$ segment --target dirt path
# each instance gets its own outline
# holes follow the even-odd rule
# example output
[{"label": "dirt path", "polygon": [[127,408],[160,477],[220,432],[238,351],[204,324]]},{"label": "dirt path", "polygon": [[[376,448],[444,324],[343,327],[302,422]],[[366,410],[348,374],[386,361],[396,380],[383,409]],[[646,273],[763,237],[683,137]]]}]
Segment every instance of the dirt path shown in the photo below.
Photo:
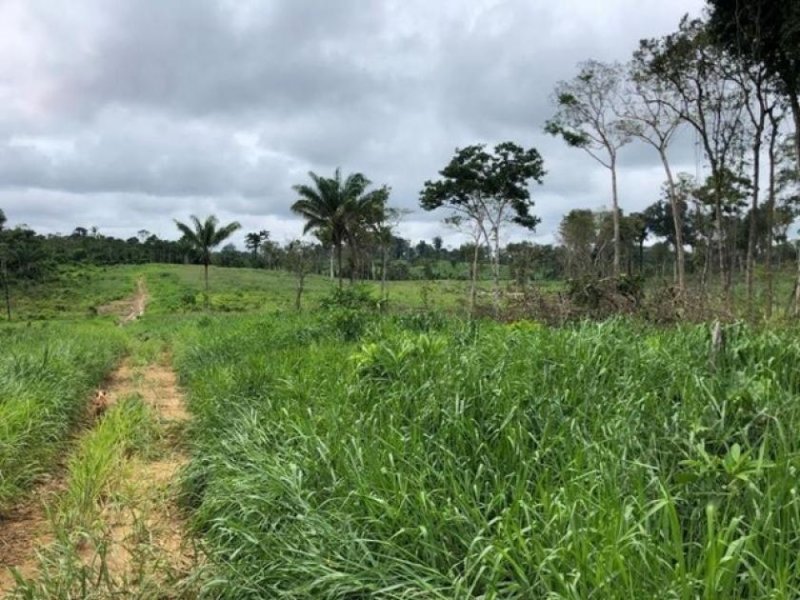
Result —
[{"label": "dirt path", "polygon": [[[108,503],[101,511],[103,538],[75,549],[84,565],[96,565],[98,553],[103,553],[99,568],[107,586],[114,586],[116,592],[137,588],[141,590],[144,566],[155,579],[148,584],[158,587],[167,572],[173,578],[187,572],[196,561],[196,556],[187,549],[184,522],[176,503],[176,475],[189,459],[182,448],[183,433],[189,416],[171,364],[171,357],[166,353],[148,364],[135,364],[131,358],[126,358],[106,380],[102,389],[107,410],[124,397],[137,395],[151,408],[163,440],[156,456],[130,457],[114,495],[125,500]],[[32,492],[27,503],[19,506],[0,520],[0,598],[4,597],[16,586],[10,567],[16,568],[24,579],[31,581],[40,573],[37,552],[53,543],[56,538],[54,521],[48,516],[48,507],[56,507],[59,497],[67,487],[66,470],[62,466],[53,478]],[[119,324],[131,322],[144,314],[148,298],[145,282],[142,277],[137,283],[137,290]],[[85,436],[93,429],[89,426],[80,435]],[[59,575],[48,572],[48,578]]]},{"label": "dirt path", "polygon": [[[165,354],[156,362],[138,368],[125,360],[111,379],[107,394],[111,405],[127,395],[138,394],[157,416],[166,440],[164,451],[155,459],[132,458],[129,462],[129,470],[118,488],[125,501],[107,507],[103,512],[103,519],[107,525],[108,537],[103,542],[104,559],[110,580],[134,586],[141,583],[135,581],[143,566],[141,559],[145,553],[148,557],[147,569],[156,580],[165,573],[178,574],[187,572],[196,559],[184,542],[188,539],[184,534],[185,524],[176,502],[176,476],[189,459],[181,446],[183,430],[189,416],[173,370],[170,357]],[[92,561],[92,554],[96,549],[90,547],[83,550],[87,562]]]},{"label": "dirt path", "polygon": [[136,283],[136,290],[131,297],[111,302],[98,308],[98,314],[105,315],[117,315],[120,325],[124,325],[133,321],[144,315],[149,298],[146,282],[144,277],[140,277]]}]

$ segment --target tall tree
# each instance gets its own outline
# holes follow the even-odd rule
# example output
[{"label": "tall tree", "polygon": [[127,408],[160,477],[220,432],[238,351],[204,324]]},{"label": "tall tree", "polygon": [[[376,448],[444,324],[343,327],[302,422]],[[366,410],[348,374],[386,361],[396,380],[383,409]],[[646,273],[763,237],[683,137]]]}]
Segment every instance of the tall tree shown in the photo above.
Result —
[{"label": "tall tree", "polygon": [[386,186],[370,191],[366,191],[371,183],[362,173],[355,173],[342,180],[340,168],[336,170],[332,178],[322,177],[313,172],[308,173],[314,185],[300,184],[293,187],[299,198],[292,206],[292,211],[306,218],[304,233],[312,231],[320,238],[329,240],[336,253],[338,269],[339,287],[342,287],[343,275],[343,245],[348,242],[352,245],[356,238],[357,229],[377,220],[388,199],[389,190]]},{"label": "tall tree", "polygon": [[6,216],[3,210],[1,208],[0,211],[0,231],[2,231],[7,220]]},{"label": "tall tree", "polygon": [[[685,292],[685,262],[684,241],[682,237],[683,225],[681,220],[682,212],[678,206],[678,197],[676,186],[667,151],[675,135],[683,121],[679,112],[673,108],[677,103],[672,90],[649,70],[645,61],[645,55],[641,51],[634,54],[634,58],[628,68],[629,93],[624,104],[624,127],[630,134],[654,148],[659,155],[667,180],[668,198],[672,208],[673,228],[675,240],[678,289]],[[640,269],[643,255],[643,239],[640,244]]]},{"label": "tall tree", "polygon": [[538,151],[533,148],[526,150],[512,142],[502,142],[487,152],[483,143],[458,149],[448,165],[440,171],[441,178],[437,181],[426,181],[420,195],[420,204],[426,211],[446,207],[474,222],[479,227],[484,238],[491,245],[494,286],[494,309],[498,314],[500,306],[500,247],[502,226],[511,223],[533,230],[540,220],[531,213],[534,203],[531,199],[528,184],[532,179],[540,184],[544,175],[543,161]]},{"label": "tall tree", "polygon": [[562,137],[568,145],[582,149],[611,173],[612,193],[612,214],[614,233],[614,276],[619,278],[621,254],[620,219],[617,179],[618,150],[630,141],[630,135],[619,116],[622,111],[621,95],[623,80],[622,66],[590,60],[579,65],[579,73],[573,80],[558,82],[555,91],[555,100],[558,110],[555,116],[546,123],[545,130],[550,134]]},{"label": "tall tree", "polygon": [[245,235],[245,247],[252,253],[253,265],[257,266],[258,251],[262,243],[262,238],[261,233],[257,232],[251,232]]},{"label": "tall tree", "polygon": [[210,215],[202,222],[192,214],[191,219],[192,227],[175,219],[176,226],[183,235],[183,239],[196,251],[200,254],[201,261],[204,266],[205,296],[206,307],[209,301],[209,282],[208,273],[211,260],[211,251],[228,238],[242,226],[234,221],[222,227],[218,227],[219,221],[214,215]]},{"label": "tall tree", "polygon": [[[787,99],[791,109],[796,131],[800,131],[800,3],[793,0],[707,0],[711,8],[710,24],[715,38],[725,45],[730,52],[747,61],[763,65],[769,74],[775,75],[781,81],[781,90]],[[797,163],[800,171],[800,134],[794,139],[794,147]]]},{"label": "tall tree", "polygon": [[780,98],[776,93],[776,81],[763,64],[742,56],[735,56],[729,76],[740,86],[746,115],[748,118],[751,138],[752,172],[751,203],[747,237],[746,274],[747,299],[748,313],[752,314],[753,306],[755,259],[758,233],[758,224],[761,172],[761,158],[766,130],[779,109]]},{"label": "tall tree", "polygon": [[726,177],[741,156],[742,146],[744,100],[740,89],[729,76],[728,56],[713,44],[705,23],[698,19],[692,20],[684,16],[677,32],[658,39],[642,40],[638,53],[639,59],[651,75],[663,82],[672,93],[674,100],[668,97],[666,101],[695,131],[701,143],[710,166],[717,233],[717,245],[721,282],[727,301],[731,302],[731,288],[732,266],[726,252],[725,230],[723,226]]}]

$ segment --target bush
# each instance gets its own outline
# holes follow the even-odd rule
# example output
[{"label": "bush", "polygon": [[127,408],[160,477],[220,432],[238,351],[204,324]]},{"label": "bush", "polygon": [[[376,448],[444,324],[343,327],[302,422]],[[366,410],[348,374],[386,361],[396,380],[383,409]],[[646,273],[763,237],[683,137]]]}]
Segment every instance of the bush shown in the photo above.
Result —
[{"label": "bush", "polygon": [[358,285],[340,288],[335,288],[327,295],[320,300],[320,307],[326,310],[341,308],[357,310],[364,310],[368,311],[377,309],[379,301],[367,287],[362,285]]}]

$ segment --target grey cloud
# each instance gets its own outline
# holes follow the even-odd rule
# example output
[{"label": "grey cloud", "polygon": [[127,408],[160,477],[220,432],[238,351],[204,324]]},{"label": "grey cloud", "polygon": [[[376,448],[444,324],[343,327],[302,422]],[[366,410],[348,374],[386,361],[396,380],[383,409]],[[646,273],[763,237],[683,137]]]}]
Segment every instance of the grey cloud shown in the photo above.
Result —
[{"label": "grey cloud", "polygon": [[[698,12],[703,0],[610,0],[601,4],[588,0],[473,0],[469,1],[389,0],[384,2],[293,0],[198,0],[189,4],[176,0],[80,0],[57,9],[46,0],[10,0],[0,11],[0,62],[0,101],[15,98],[0,118],[0,203],[12,219],[53,230],[60,213],[82,224],[171,232],[169,218],[190,212],[214,211],[254,228],[276,227],[275,237],[299,234],[299,222],[291,216],[292,184],[305,180],[308,169],[327,174],[337,166],[366,173],[375,183],[392,185],[395,205],[415,210],[419,188],[445,165],[458,145],[513,139],[541,150],[548,173],[544,186],[533,188],[537,213],[544,218],[536,236],[550,237],[562,213],[577,206],[597,207],[608,203],[608,174],[583,154],[542,133],[542,125],[553,110],[548,97],[556,81],[574,76],[576,63],[582,59],[626,60],[640,38],[672,31],[683,11]],[[651,201],[662,180],[656,156],[644,146],[625,148],[621,179],[622,207],[634,211]],[[442,214],[417,211],[407,219],[402,232],[415,239],[438,231],[455,240],[438,222]],[[677,164],[693,166],[692,136],[684,136],[672,154]],[[12,35],[23,26],[30,36]]]}]

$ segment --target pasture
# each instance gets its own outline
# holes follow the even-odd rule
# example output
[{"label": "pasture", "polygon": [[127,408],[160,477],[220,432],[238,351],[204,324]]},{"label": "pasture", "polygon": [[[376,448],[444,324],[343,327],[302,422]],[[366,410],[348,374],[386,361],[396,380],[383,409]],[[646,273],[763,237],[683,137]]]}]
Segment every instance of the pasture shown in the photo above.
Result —
[{"label": "pasture", "polygon": [[[531,320],[509,323],[461,318],[465,285],[459,282],[391,283],[389,310],[377,310],[375,283],[365,293],[337,295],[327,278],[309,277],[301,311],[294,310],[294,282],[290,275],[243,269],[211,269],[210,309],[203,308],[201,267],[150,265],[92,271],[90,292],[83,277],[51,285],[18,305],[26,320],[0,326],[0,560],[5,568],[0,590],[23,598],[132,597],[219,598],[677,598],[796,597],[800,592],[797,479],[800,417],[800,344],[797,325],[725,325],[725,347],[710,355],[710,327],[700,324],[657,327],[631,318],[548,327]],[[147,308],[143,317],[123,327],[116,325],[140,277],[146,282]],[[91,396],[102,387],[112,400],[102,415],[90,415]],[[41,506],[36,531],[26,531],[23,518]],[[76,302],[62,312],[55,305],[71,297]]]}]

